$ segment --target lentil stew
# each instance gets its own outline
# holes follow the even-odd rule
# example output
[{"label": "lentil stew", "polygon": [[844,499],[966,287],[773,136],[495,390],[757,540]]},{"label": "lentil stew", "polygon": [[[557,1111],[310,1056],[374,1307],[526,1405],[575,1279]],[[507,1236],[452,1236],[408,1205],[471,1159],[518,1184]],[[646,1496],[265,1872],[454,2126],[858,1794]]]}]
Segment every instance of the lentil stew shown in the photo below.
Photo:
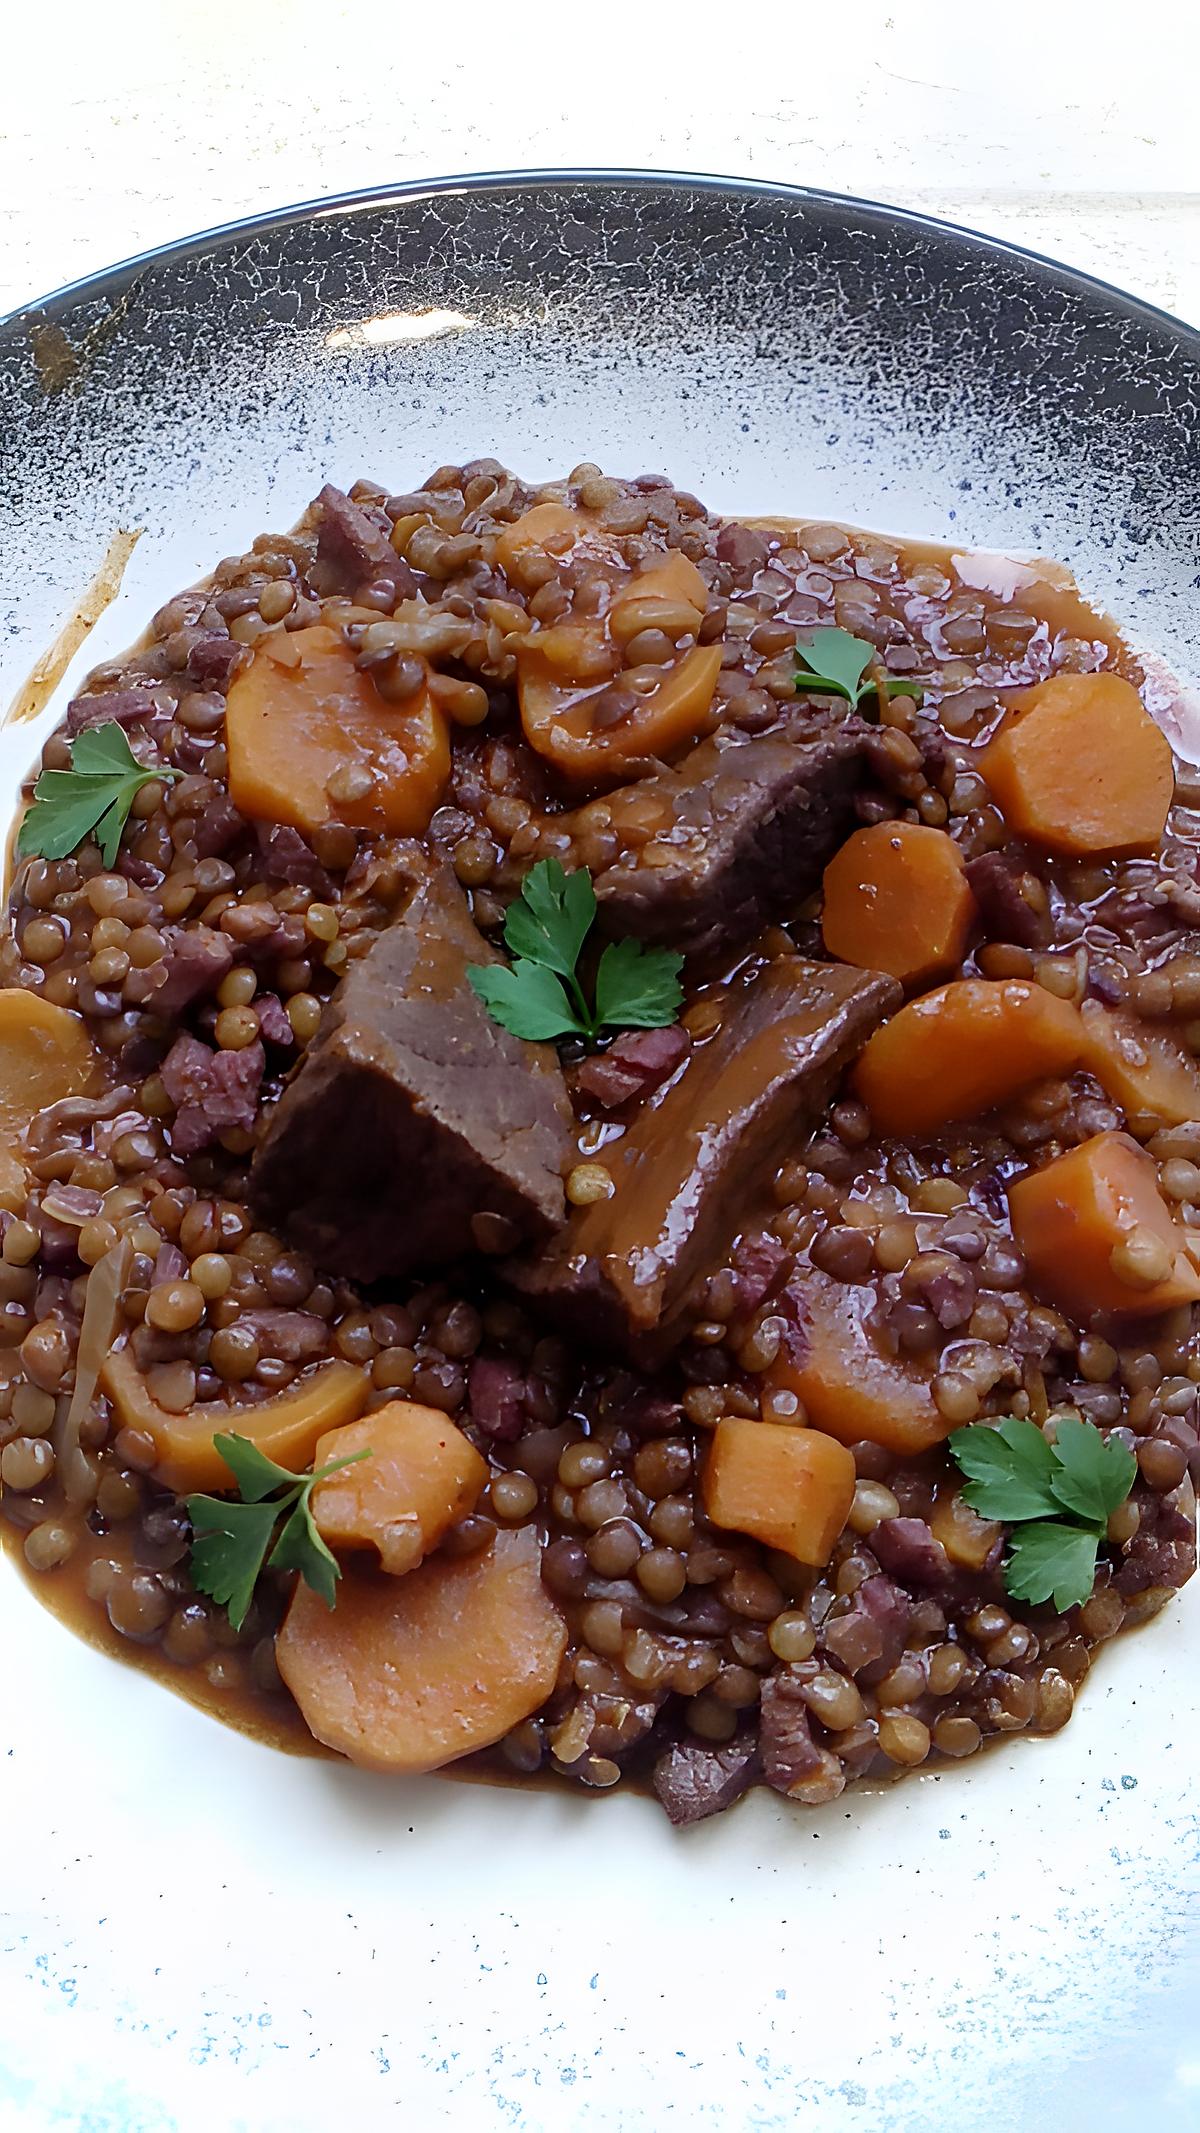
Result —
[{"label": "lentil stew", "polygon": [[[536,487],[484,459],[438,469],[414,492],[325,488],[291,534],[265,536],[162,609],[134,651],[95,670],[45,747],[0,939],[0,1516],[5,1543],[51,1608],[230,1722],[396,1772],[440,1768],[564,1776],[596,1791],[647,1778],[674,1823],[702,1819],[759,1782],[808,1805],[1007,1734],[1063,1726],[1100,1644],[1155,1612],[1193,1572],[1200,1443],[1200,790],[1149,714],[1162,700],[1117,631],[1055,566],[960,554],[820,522],[722,520],[659,476],[616,481],[590,465]],[[1087,1586],[1063,1603],[1013,1597],[1021,1510],[988,1515],[957,1445],[1026,1424],[1044,1461],[1082,1439],[1132,1455],[1115,1507],[1054,1513],[1086,1541]],[[118,729],[133,754],[122,805],[53,857],[37,811],[81,776],[79,736]],[[203,1566],[206,1532],[252,1507],[266,1562],[242,1608]],[[237,1503],[225,1432],[277,1469]]]}]

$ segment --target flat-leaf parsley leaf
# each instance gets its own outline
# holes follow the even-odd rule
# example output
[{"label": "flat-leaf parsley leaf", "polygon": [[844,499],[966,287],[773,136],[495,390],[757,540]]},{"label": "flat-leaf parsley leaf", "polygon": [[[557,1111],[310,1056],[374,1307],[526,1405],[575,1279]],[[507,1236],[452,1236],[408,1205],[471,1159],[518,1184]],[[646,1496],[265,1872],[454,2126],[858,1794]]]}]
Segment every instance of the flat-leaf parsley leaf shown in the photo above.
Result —
[{"label": "flat-leaf parsley leaf", "polygon": [[[800,664],[795,683],[798,692],[818,691],[840,696],[857,709],[867,695],[878,692],[878,682],[867,674],[867,669],[878,656],[874,645],[835,626],[815,629],[809,640],[796,646],[796,656]],[[923,692],[920,683],[887,676],[888,696],[905,695],[919,699]]]},{"label": "flat-leaf parsley leaf", "polygon": [[1051,1600],[1060,1613],[1087,1600],[1094,1586],[1098,1550],[1105,1537],[1108,1519],[1129,1494],[1137,1472],[1136,1459],[1118,1439],[1106,1439],[1092,1421],[1069,1415],[1056,1419],[1053,1444],[1033,1422],[1009,1416],[995,1425],[976,1424],[954,1431],[947,1446],[967,1480],[962,1497],[979,1515],[1018,1527],[1010,1537],[1005,1566],[1005,1586],[1012,1597],[1037,1605]]},{"label": "flat-leaf parsley leaf", "polygon": [[597,969],[595,992],[597,1026],[660,1027],[675,1021],[682,997],[677,975],[683,958],[647,946],[633,938],[609,944],[604,950]]},{"label": "flat-leaf parsley leaf", "polygon": [[595,917],[596,902],[592,879],[585,869],[568,874],[557,860],[543,860],[533,867],[505,919],[505,943],[516,960],[510,965],[471,966],[466,975],[495,1021],[519,1037],[542,1041],[574,1034],[593,1044],[604,1028],[663,1027],[675,1021],[684,998],[678,978],[683,956],[629,939],[611,944],[603,951],[597,970],[594,1004],[590,1004],[576,968]]},{"label": "flat-leaf parsley leaf", "polygon": [[1070,1514],[1091,1524],[1106,1525],[1109,1517],[1128,1496],[1138,1469],[1135,1455],[1118,1439],[1103,1439],[1094,1424],[1070,1415],[1057,1421],[1054,1452],[1055,1468],[1051,1485],[1059,1504]]},{"label": "flat-leaf parsley leaf", "polygon": [[1005,1584],[1011,1597],[1036,1605],[1050,1600],[1060,1614],[1088,1600],[1094,1584],[1098,1535],[1085,1527],[1047,1520],[1028,1524],[1013,1535],[1005,1570]]},{"label": "flat-leaf parsley leaf", "polygon": [[51,860],[69,857],[89,835],[94,835],[105,867],[114,866],[121,837],[135,796],[148,782],[176,780],[182,773],[168,766],[147,767],[134,757],[123,729],[114,720],[82,731],[70,745],[71,768],[42,771],[34,788],[33,798],[18,831],[16,849],[19,857],[40,856]]},{"label": "flat-leaf parsley leaf", "polygon": [[[325,1477],[369,1456],[369,1447],[303,1476],[279,1466],[246,1439],[226,1431],[213,1440],[238,1487],[241,1501],[199,1494],[188,1497],[186,1507],[192,1527],[191,1572],[196,1588],[226,1607],[232,1628],[239,1629],[245,1619],[264,1563],[281,1570],[296,1570],[332,1609],[340,1570],[311,1517],[311,1491]],[[285,1521],[272,1550],[271,1543],[281,1519]]]},{"label": "flat-leaf parsley leaf", "polygon": [[1053,1450],[1040,1429],[1030,1421],[1009,1416],[993,1427],[975,1425],[957,1430],[950,1439],[950,1450],[969,1482],[962,1492],[966,1503],[983,1517],[1011,1522],[1060,1515],[1062,1506],[1051,1488],[1055,1465]]}]

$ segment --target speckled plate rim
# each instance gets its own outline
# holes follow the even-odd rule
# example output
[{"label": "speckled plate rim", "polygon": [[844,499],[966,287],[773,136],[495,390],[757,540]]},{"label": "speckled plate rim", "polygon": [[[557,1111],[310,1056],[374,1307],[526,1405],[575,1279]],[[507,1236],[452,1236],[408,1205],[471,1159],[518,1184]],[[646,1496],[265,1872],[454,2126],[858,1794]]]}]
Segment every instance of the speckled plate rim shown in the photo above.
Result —
[{"label": "speckled plate rim", "polygon": [[773,199],[880,218],[901,227],[966,240],[972,247],[1036,266],[1063,288],[1094,295],[1133,318],[1176,335],[1200,355],[1200,329],[1129,291],[1032,249],[961,223],[862,196],[782,181],[746,178],[728,174],[599,166],[541,167],[440,175],[333,193],[215,225],[134,254],[0,314],[0,334],[51,318],[80,300],[117,296],[147,268],[180,262],[230,238],[267,236],[316,218],[469,193],[499,192],[545,185],[586,187],[603,184],[685,192],[700,190],[753,199]]},{"label": "speckled plate rim", "polygon": [[[1066,1735],[997,1747],[969,1767],[919,1776],[812,1816],[760,1793],[730,1818],[675,1837],[646,1801],[389,1781],[328,1762],[285,1760],[172,1698],[140,1670],[102,1663],[9,1578],[15,1627],[3,1679],[22,1716],[5,1768],[8,1827],[31,1833],[0,1892],[0,1963],[12,1980],[0,2021],[0,2120],[24,2133],[86,2127],[92,2133],[311,2133],[349,2115],[373,2128],[404,2107],[418,2125],[471,2132],[495,2119],[530,2133],[606,2133],[618,2115],[628,2133],[686,2124],[722,2133],[860,2133],[964,2133],[1023,2118],[1096,2133],[1151,2105],[1161,2133],[1194,2128],[1200,1991],[1200,1823],[1191,1776],[1200,1748],[1195,1697],[1173,1722],[1169,1689],[1187,1667],[1200,1603],[1200,1580],[1159,1627],[1106,1658]],[[319,218],[525,188],[611,186],[806,206],[852,233],[860,219],[1023,264],[1046,287],[1091,301],[1195,361],[1200,335],[1167,314],[1033,252],[924,215],[811,188],[731,178],[599,169],[470,174],[335,196],[200,232],[83,279],[0,320],[0,339],[92,299],[119,299],[141,273]],[[98,1835],[61,1777],[80,1753],[75,1709],[103,1711],[104,1734],[84,1774],[108,1817]],[[191,1880],[185,1945],[161,1927],[198,1830],[212,1833],[221,1807],[220,1841]],[[584,1932],[562,1902],[563,1889],[619,1898],[620,1916],[594,1911]],[[466,1826],[491,1840],[460,1871]]]}]

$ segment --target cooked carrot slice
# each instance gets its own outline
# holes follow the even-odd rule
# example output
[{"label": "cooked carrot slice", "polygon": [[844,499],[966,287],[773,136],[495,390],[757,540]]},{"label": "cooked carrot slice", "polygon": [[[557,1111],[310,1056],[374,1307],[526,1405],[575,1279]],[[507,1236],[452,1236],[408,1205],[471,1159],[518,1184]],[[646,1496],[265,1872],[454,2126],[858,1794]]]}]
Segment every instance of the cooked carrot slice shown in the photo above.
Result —
[{"label": "cooked carrot slice", "polygon": [[341,1580],[333,1612],[305,1583],[299,1583],[275,1643],[279,1669],[315,1738],[364,1767],[391,1772],[424,1773],[492,1744],[538,1709],[553,1690],[567,1641],[567,1628],[540,1580],[540,1542],[529,1527],[499,1533],[487,1552],[456,1558],[437,1555],[403,1578],[352,1571]]},{"label": "cooked carrot slice", "polygon": [[356,1419],[365,1405],[370,1384],[362,1371],[347,1362],[332,1360],[273,1398],[254,1404],[202,1403],[175,1415],[155,1402],[128,1348],[114,1350],[101,1367],[100,1382],[115,1407],[121,1425],[149,1436],[156,1446],[155,1478],[177,1493],[232,1491],[234,1481],[214,1441],[217,1434],[228,1431],[246,1438],[267,1456],[293,1471],[301,1472],[311,1466],[318,1441],[327,1432]]},{"label": "cooked carrot slice", "polygon": [[660,627],[673,636],[697,631],[708,605],[708,589],[695,564],[678,550],[671,550],[656,564],[633,575],[613,597],[609,618],[612,635],[623,645],[644,629]]},{"label": "cooked carrot slice", "polygon": [[41,998],[40,994],[18,987],[0,991],[0,1190],[17,1186],[23,1173],[14,1151],[15,1145],[40,1110],[86,1090],[96,1069],[96,1056],[84,1023],[74,1014]]},{"label": "cooked carrot slice", "polygon": [[526,555],[537,552],[555,557],[563,557],[584,540],[593,541],[597,538],[593,521],[584,514],[566,505],[549,501],[534,506],[501,530],[496,541],[496,560],[506,575],[520,577],[520,562]]},{"label": "cooked carrot slice", "polygon": [[934,1508],[929,1521],[935,1539],[939,1540],[952,1564],[976,1571],[982,1570],[1003,1532],[1003,1527],[999,1522],[985,1519],[968,1506],[959,1487],[953,1483],[939,1484]]},{"label": "cooked carrot slice", "polygon": [[591,783],[619,782],[627,778],[633,761],[672,757],[709,730],[713,722],[712,703],[721,664],[721,646],[694,646],[672,665],[627,715],[607,726],[593,724],[595,689],[585,694],[565,687],[534,637],[524,641],[517,651],[521,719],[528,743],[567,776]]},{"label": "cooked carrot slice", "polygon": [[921,1453],[945,1438],[956,1425],[942,1416],[933,1399],[929,1375],[907,1359],[887,1354],[868,1322],[875,1299],[871,1293],[813,1269],[804,1274],[805,1325],[793,1351],[785,1344],[765,1375],[771,1386],[797,1393],[815,1427],[847,1445],[866,1439],[903,1455]]},{"label": "cooked carrot slice", "polygon": [[1009,1186],[1008,1197],[1013,1233],[1028,1262],[1032,1283],[1041,1293],[1084,1320],[1099,1312],[1149,1316],[1200,1297],[1200,1275],[1187,1249],[1188,1238],[1160,1195],[1153,1159],[1125,1134],[1105,1131]]},{"label": "cooked carrot slice", "polygon": [[829,954],[856,967],[881,970],[907,983],[919,983],[945,974],[961,962],[976,913],[960,850],[945,831],[911,823],[884,821],[851,834],[825,871],[822,931]]},{"label": "cooked carrot slice", "polygon": [[819,1430],[730,1418],[718,1422],[704,1470],[703,1491],[706,1514],[714,1524],[741,1532],[818,1569],[827,1564],[850,1509],[855,1493],[855,1463],[847,1447]]},{"label": "cooked carrot slice", "polygon": [[312,1461],[317,1468],[367,1450],[370,1455],[318,1484],[312,1494],[311,1508],[318,1529],[334,1552],[373,1549],[383,1569],[392,1575],[411,1571],[440,1541],[448,1529],[472,1510],[489,1476],[486,1462],[443,1411],[398,1399],[320,1438]]},{"label": "cooked carrot slice", "polygon": [[1088,999],[1080,1008],[1085,1036],[1084,1061],[1114,1101],[1120,1104],[1133,1130],[1144,1133],[1200,1118],[1200,1070],[1191,1056],[1165,1032],[1150,1028],[1128,1015]]},{"label": "cooked carrot slice", "polygon": [[879,1131],[900,1137],[930,1133],[957,1122],[977,1118],[1040,1079],[1068,1072],[1080,1062],[1085,1045],[1082,1021],[1075,1006],[1035,984],[1019,980],[964,979],[910,1002],[868,1040],[854,1073],[854,1085]]},{"label": "cooked carrot slice", "polygon": [[[252,663],[229,687],[226,716],[230,795],[241,812],[251,818],[288,824],[309,834],[331,820],[370,828],[380,823],[394,834],[421,834],[428,826],[450,772],[447,720],[424,686],[398,706],[385,703],[369,676],[358,668],[342,635],[322,624],[290,633],[277,629],[257,642]],[[371,784],[357,797],[330,797],[348,772],[365,773]]]},{"label": "cooked carrot slice", "polygon": [[1059,674],[1014,697],[1003,727],[979,760],[981,771],[1012,829],[1050,851],[1066,855],[1119,855],[1152,851],[1162,836],[1175,785],[1170,745],[1129,681],[1108,670],[1097,674]]}]

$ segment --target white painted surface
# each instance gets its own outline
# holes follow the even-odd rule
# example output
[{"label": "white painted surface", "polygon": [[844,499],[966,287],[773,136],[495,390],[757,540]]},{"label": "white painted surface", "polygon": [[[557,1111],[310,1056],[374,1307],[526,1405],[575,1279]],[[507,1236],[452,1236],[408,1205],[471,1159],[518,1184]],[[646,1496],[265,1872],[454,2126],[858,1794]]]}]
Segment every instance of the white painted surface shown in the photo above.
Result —
[{"label": "white painted surface", "polygon": [[1196,150],[1195,85],[1200,75],[1200,17],[1180,0],[1102,0],[1057,7],[1030,0],[979,10],[943,0],[865,0],[824,10],[808,5],[706,15],[615,0],[603,9],[505,10],[473,0],[444,9],[370,5],[358,0],[60,0],[54,10],[8,10],[0,84],[0,310],[150,246],[240,215],[340,190],[462,170],[542,166],[673,167],[806,183],[922,209],[1021,242],[1116,282],[1191,320],[1200,320],[1200,153]]}]

